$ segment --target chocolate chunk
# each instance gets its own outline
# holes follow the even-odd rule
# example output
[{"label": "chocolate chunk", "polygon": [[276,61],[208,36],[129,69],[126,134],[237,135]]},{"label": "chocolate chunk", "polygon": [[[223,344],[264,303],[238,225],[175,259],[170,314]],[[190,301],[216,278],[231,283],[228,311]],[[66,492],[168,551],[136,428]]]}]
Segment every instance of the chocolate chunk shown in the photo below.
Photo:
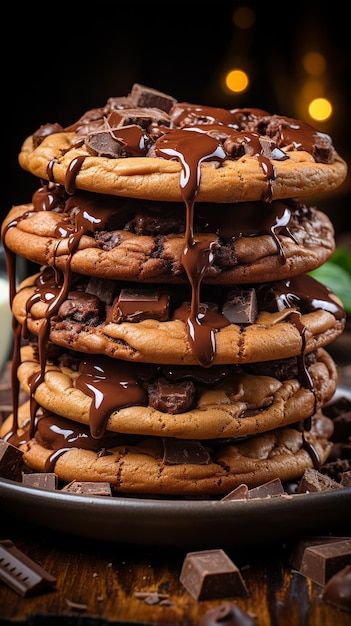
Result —
[{"label": "chocolate chunk", "polygon": [[319,584],[324,586],[331,577],[341,569],[347,565],[351,565],[351,538],[343,541],[330,542],[314,546],[307,547],[304,552],[299,570],[301,574]]},{"label": "chocolate chunk", "polygon": [[301,493],[320,492],[338,489],[342,488],[340,484],[335,481],[328,476],[323,474],[317,470],[310,468],[306,468],[303,475],[298,483],[296,493],[301,494]]},{"label": "chocolate chunk", "polygon": [[283,486],[279,477],[249,490],[248,495],[249,499],[261,498],[270,497],[274,497],[279,496],[285,493]]},{"label": "chocolate chunk", "polygon": [[348,565],[332,576],[327,582],[323,592],[322,599],[339,609],[351,612],[351,565]]},{"label": "chocolate chunk", "polygon": [[168,127],[170,124],[170,119],[167,114],[155,108],[131,108],[111,112],[107,119],[107,122],[112,129],[135,124],[146,130],[152,123]]},{"label": "chocolate chunk", "polygon": [[43,473],[24,473],[22,479],[23,484],[29,487],[36,487],[45,490],[57,490],[57,484],[58,480],[56,474],[52,472],[46,472],[48,473],[41,472]]},{"label": "chocolate chunk", "polygon": [[101,306],[99,299],[95,295],[80,291],[70,291],[67,298],[60,306],[58,312],[58,317],[65,319],[67,318],[76,322],[95,326],[99,323]]},{"label": "chocolate chunk", "polygon": [[62,491],[81,495],[94,496],[112,496],[111,485],[107,482],[74,481],[69,483],[63,487]]},{"label": "chocolate chunk", "polygon": [[319,545],[323,545],[329,543],[335,543],[339,541],[349,540],[349,537],[335,537],[327,535],[328,536],[306,537],[298,541],[295,545],[292,552],[289,560],[289,564],[293,569],[300,570],[302,560],[304,553],[307,548],[312,547]]},{"label": "chocolate chunk", "polygon": [[351,487],[351,470],[347,470],[349,471],[343,473],[341,476],[341,480],[340,484],[344,487]]},{"label": "chocolate chunk", "polygon": [[64,132],[64,128],[60,124],[56,123],[48,123],[43,125],[37,130],[33,133],[32,137],[33,147],[34,149],[38,147],[47,136],[58,133]]},{"label": "chocolate chunk", "polygon": [[249,490],[247,485],[245,484],[241,484],[222,498],[221,497],[221,501],[238,500],[244,499],[248,499],[249,495]]},{"label": "chocolate chunk", "polygon": [[244,612],[237,604],[226,602],[215,607],[206,612],[200,619],[199,626],[257,626],[257,622],[249,614]]},{"label": "chocolate chunk", "polygon": [[102,279],[97,277],[91,276],[86,288],[86,293],[92,295],[96,296],[102,302],[106,304],[111,304],[113,300],[113,296],[115,288],[115,281],[107,279]]},{"label": "chocolate chunk", "polygon": [[197,440],[187,440],[168,438],[163,439],[164,452],[163,463],[167,465],[188,464],[193,464],[202,465],[211,463],[211,458],[205,447]]},{"label": "chocolate chunk", "polygon": [[251,324],[255,322],[258,312],[258,308],[256,295],[256,291],[253,289],[247,289],[232,291],[228,294],[227,300],[223,306],[223,313],[230,322],[236,324]]},{"label": "chocolate chunk", "polygon": [[0,579],[21,596],[25,597],[45,591],[55,586],[56,582],[56,578],[43,569],[15,546],[11,540],[5,540],[0,541]]},{"label": "chocolate chunk", "polygon": [[132,87],[129,97],[135,107],[155,107],[168,113],[173,105],[177,103],[176,99],[169,95],[152,88],[136,83]]},{"label": "chocolate chunk", "polygon": [[6,441],[0,438],[0,476],[3,478],[16,481],[22,481],[23,452],[13,445]]},{"label": "chocolate chunk", "polygon": [[190,594],[197,600],[208,600],[236,596],[248,596],[248,591],[246,585],[237,566],[231,560],[223,550],[219,549],[214,549],[188,553],[183,564],[180,576],[180,581]]},{"label": "chocolate chunk", "polygon": [[117,158],[122,156],[124,147],[122,143],[115,138],[110,132],[106,131],[102,131],[89,135],[85,139],[85,145],[89,153],[94,156],[113,158]]},{"label": "chocolate chunk", "polygon": [[169,294],[159,292],[145,289],[133,289],[123,288],[118,297],[113,304],[107,315],[107,323],[119,323],[124,321],[133,322],[138,322],[147,319],[155,319],[161,321],[167,321],[169,318],[169,312],[170,298]]},{"label": "chocolate chunk", "polygon": [[149,400],[149,406],[164,413],[173,414],[183,413],[191,409],[194,404],[196,396],[196,387],[192,381],[185,381],[174,383],[169,382],[164,378],[160,377],[147,388]]}]

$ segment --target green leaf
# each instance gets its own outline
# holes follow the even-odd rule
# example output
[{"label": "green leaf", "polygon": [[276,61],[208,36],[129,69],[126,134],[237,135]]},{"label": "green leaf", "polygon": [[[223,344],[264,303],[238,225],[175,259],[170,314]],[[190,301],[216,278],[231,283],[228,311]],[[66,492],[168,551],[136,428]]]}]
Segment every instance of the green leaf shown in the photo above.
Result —
[{"label": "green leaf", "polygon": [[351,266],[350,269],[350,273],[340,265],[331,260],[329,260],[320,267],[308,273],[315,279],[326,286],[338,296],[344,305],[345,310],[348,315],[351,315]]}]

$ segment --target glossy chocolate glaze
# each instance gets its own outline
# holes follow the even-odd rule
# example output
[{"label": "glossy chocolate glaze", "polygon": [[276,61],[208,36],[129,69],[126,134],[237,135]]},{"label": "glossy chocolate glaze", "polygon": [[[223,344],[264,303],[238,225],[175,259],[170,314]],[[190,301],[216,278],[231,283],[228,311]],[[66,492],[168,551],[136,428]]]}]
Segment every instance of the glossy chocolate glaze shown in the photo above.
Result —
[{"label": "glossy chocolate glaze", "polygon": [[[255,109],[236,109],[232,111],[211,107],[176,103],[169,112],[169,127],[154,123],[149,128],[149,138],[137,127],[114,129],[106,119],[113,109],[112,101],[106,107],[89,112],[66,130],[78,132],[76,145],[87,137],[107,130],[115,140],[124,145],[124,156],[140,155],[179,160],[181,164],[180,185],[186,216],[182,260],[191,288],[191,305],[180,307],[178,315],[186,321],[190,345],[200,366],[210,370],[215,352],[215,332],[227,323],[224,316],[208,307],[204,310],[201,300],[201,286],[204,275],[213,262],[217,242],[201,243],[194,235],[194,215],[201,174],[201,164],[207,160],[219,165],[227,158],[239,158],[244,154],[249,154],[258,160],[267,182],[266,193],[262,199],[265,204],[265,219],[260,220],[259,232],[268,232],[275,238],[278,253],[283,257],[276,233],[284,230],[289,234],[288,226],[290,215],[287,203],[272,204],[271,182],[275,177],[274,161],[289,158],[280,148],[290,145],[295,149],[314,153],[316,138],[323,136],[310,126],[289,118],[280,118],[279,140],[275,125],[274,140],[269,139],[269,123],[272,118],[266,112]],[[95,357],[82,360],[77,386],[92,397],[91,433],[93,438],[101,437],[109,414],[114,407],[143,402],[144,392],[133,373],[136,364],[123,364],[123,375],[115,362]],[[45,319],[39,333],[38,344],[40,371],[29,381],[31,392],[31,420],[30,435],[34,435],[38,408],[33,398],[36,388],[44,379],[50,319],[56,314],[68,295],[72,279],[70,261],[82,235],[102,226],[111,216],[110,210],[96,209],[90,204],[88,213],[78,205],[73,229],[63,218],[56,235],[67,240],[69,250],[63,280],[42,288],[34,295],[48,303]],[[310,284],[301,276],[296,290],[292,282],[281,284],[263,298],[278,311],[286,307],[303,340],[305,330],[301,322],[301,308],[307,301],[311,311],[325,307],[337,317],[341,314],[337,307],[324,292],[311,297]],[[54,160],[47,167],[48,186],[33,196],[34,210],[55,210],[65,203],[64,195],[54,180]],[[19,349],[21,336],[26,336],[26,328],[21,329],[15,319],[13,323],[15,342],[12,370],[14,397],[14,422],[12,433],[16,433],[18,385],[16,372],[20,361]],[[234,211],[229,223],[217,223],[216,232],[230,232],[232,238],[255,229],[250,217],[246,222],[240,209],[240,218]],[[85,156],[73,158],[67,173],[63,192],[69,196],[74,196],[76,178],[85,161]],[[4,238],[10,281],[10,298],[12,303],[15,291],[15,257],[6,247],[6,230]],[[300,378],[309,389],[313,387],[306,367],[303,347],[299,364]],[[115,398],[116,386],[125,389],[119,400]],[[258,130],[260,122],[267,133],[263,140]],[[225,212],[223,206],[213,217],[214,224],[220,214]],[[52,126],[52,132],[60,131],[62,127]],[[64,444],[58,444],[57,453],[61,453]],[[46,128],[44,135],[51,134]],[[326,135],[325,142],[331,144]],[[117,108],[125,107],[119,103]],[[33,300],[27,306],[28,311]]]}]

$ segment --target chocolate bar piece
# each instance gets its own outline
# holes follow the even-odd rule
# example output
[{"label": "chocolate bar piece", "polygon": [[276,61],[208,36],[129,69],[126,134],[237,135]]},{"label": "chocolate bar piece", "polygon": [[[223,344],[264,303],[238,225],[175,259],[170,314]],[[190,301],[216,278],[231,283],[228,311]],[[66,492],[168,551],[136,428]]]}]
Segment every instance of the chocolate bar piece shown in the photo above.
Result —
[{"label": "chocolate bar piece", "polygon": [[248,499],[249,490],[247,485],[245,484],[241,484],[223,497],[222,496],[221,501],[239,500],[244,499]]},{"label": "chocolate bar piece", "polygon": [[114,302],[107,316],[107,322],[118,323],[125,321],[132,322],[138,322],[147,319],[154,319],[166,322],[169,318],[169,310],[170,298],[168,294],[144,289],[136,289],[122,288],[119,297]]},{"label": "chocolate bar piece", "polygon": [[0,438],[0,476],[7,479],[17,481],[22,481],[22,474],[23,452],[13,445],[6,441]]},{"label": "chocolate bar piece", "polygon": [[190,594],[197,600],[206,600],[224,598],[234,596],[248,596],[248,591],[246,585],[237,566],[231,560],[222,549],[214,549],[188,553],[184,561],[180,576],[180,581]]},{"label": "chocolate bar piece", "polygon": [[268,497],[274,497],[279,496],[285,493],[282,483],[279,477],[249,490],[248,495],[249,499],[263,498]]},{"label": "chocolate bar piece", "polygon": [[47,572],[15,546],[12,541],[7,539],[0,541],[0,579],[16,592],[23,597],[34,595],[52,588],[56,585],[56,578]]},{"label": "chocolate bar piece", "polygon": [[22,479],[23,484],[29,487],[35,487],[40,488],[44,490],[57,490],[57,484],[58,480],[56,474],[51,472],[46,473],[42,472],[43,473],[24,473]]},{"label": "chocolate bar piece", "polygon": [[107,482],[101,482],[79,481],[72,481],[63,487],[62,491],[81,495],[94,496],[112,496],[111,485]]},{"label": "chocolate bar piece", "polygon": [[254,323],[257,317],[258,311],[257,299],[255,289],[251,288],[251,289],[236,291],[231,291],[228,295],[227,301],[223,304],[223,313],[229,322],[236,324],[250,324]]},{"label": "chocolate bar piece", "polygon": [[305,550],[309,547],[331,543],[335,543],[338,541],[342,541],[349,540],[349,537],[338,537],[328,535],[324,536],[317,536],[305,537],[297,542],[294,547],[291,555],[289,560],[289,564],[293,569],[300,570],[302,560]]},{"label": "chocolate bar piece", "polygon": [[331,604],[339,609],[351,612],[351,565],[347,565],[328,580],[324,589],[322,599]]},{"label": "chocolate bar piece", "polygon": [[135,107],[155,107],[168,113],[172,107],[176,103],[176,99],[169,95],[150,87],[142,85],[139,83],[134,83],[129,96],[132,102]]},{"label": "chocolate bar piece", "polygon": [[301,563],[300,570],[301,574],[319,584],[324,586],[331,577],[338,571],[347,565],[351,565],[351,539],[342,541],[330,542],[325,544],[307,547],[304,552]]}]

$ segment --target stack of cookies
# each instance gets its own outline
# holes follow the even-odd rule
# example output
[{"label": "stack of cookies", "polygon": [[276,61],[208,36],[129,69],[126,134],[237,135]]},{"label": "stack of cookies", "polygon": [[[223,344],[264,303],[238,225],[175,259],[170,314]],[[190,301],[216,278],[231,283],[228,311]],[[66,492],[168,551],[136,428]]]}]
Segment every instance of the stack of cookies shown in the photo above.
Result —
[{"label": "stack of cookies", "polygon": [[[332,422],[320,412],[337,390],[337,367],[325,347],[343,332],[346,314],[338,297],[308,274],[331,257],[335,248],[333,225],[327,216],[305,200],[338,187],[346,177],[347,165],[335,150],[331,138],[300,121],[257,109],[225,109],[182,102],[157,90],[135,83],[127,97],[110,97],[105,106],[88,111],[68,128],[56,123],[45,124],[24,141],[19,157],[20,165],[38,178],[38,188],[29,204],[13,207],[1,225],[11,283],[10,294],[14,320],[13,383],[13,414],[2,424],[1,437],[20,449],[29,472],[54,472],[63,484],[73,481],[109,482],[115,493],[166,496],[222,497],[243,483],[251,488],[279,477],[283,482],[300,479],[306,468],[319,468],[327,459],[331,448]],[[14,278],[17,255],[37,265],[39,270],[16,287]],[[25,390],[29,400],[19,407],[19,390]]]}]

